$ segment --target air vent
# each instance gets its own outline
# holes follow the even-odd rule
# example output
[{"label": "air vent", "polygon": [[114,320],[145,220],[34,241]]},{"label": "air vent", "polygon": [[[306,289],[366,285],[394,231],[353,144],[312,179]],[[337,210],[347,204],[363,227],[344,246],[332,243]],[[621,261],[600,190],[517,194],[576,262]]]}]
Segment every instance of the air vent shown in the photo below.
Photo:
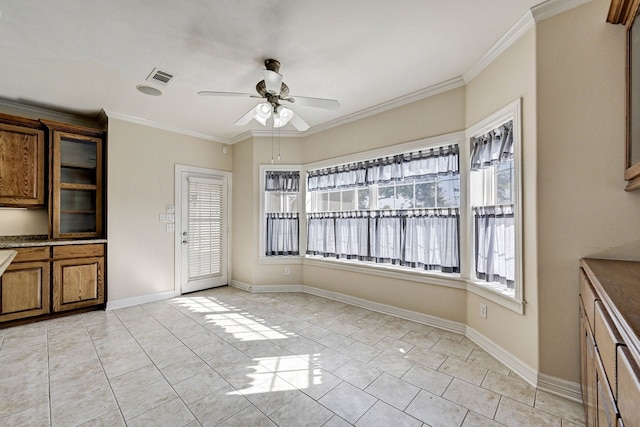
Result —
[{"label": "air vent", "polygon": [[146,80],[153,82],[161,86],[165,87],[169,85],[173,80],[176,77],[171,73],[155,68],[149,75]]}]

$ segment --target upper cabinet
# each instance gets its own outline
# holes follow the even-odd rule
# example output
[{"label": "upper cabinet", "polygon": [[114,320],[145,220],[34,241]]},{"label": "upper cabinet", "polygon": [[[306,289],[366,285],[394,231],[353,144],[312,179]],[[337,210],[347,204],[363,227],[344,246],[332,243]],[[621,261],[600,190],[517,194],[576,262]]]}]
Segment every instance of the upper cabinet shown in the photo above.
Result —
[{"label": "upper cabinet", "polygon": [[15,207],[43,208],[45,201],[45,135],[39,122],[25,119],[18,119],[0,114],[0,206]]},{"label": "upper cabinet", "polygon": [[622,24],[626,26],[627,32],[627,98],[626,102],[627,108],[625,179],[627,183],[626,190],[630,191],[640,189],[640,20],[636,19],[640,5],[638,0],[611,0],[607,21],[614,24]]},{"label": "upper cabinet", "polygon": [[52,123],[43,121],[51,131],[51,139],[50,148],[51,164],[50,168],[51,186],[50,204],[51,218],[50,230],[52,238],[78,238],[103,237],[103,202],[104,196],[103,181],[103,136],[102,132]]}]

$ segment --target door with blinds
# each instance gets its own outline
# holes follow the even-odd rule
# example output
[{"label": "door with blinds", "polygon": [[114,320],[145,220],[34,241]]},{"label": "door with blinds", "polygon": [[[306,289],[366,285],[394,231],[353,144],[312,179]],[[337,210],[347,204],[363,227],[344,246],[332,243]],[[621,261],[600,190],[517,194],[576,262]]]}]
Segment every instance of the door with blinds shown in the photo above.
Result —
[{"label": "door with blinds", "polygon": [[227,267],[228,225],[227,205],[228,189],[227,176],[205,176],[182,171],[181,212],[181,228],[180,232],[181,246],[181,293],[186,293],[226,285],[228,281]]}]

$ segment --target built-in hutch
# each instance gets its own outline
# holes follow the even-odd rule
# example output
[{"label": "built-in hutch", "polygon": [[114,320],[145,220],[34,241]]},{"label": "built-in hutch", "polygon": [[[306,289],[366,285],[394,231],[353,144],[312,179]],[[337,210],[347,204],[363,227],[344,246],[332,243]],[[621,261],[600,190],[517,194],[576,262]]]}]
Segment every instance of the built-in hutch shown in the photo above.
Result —
[{"label": "built-in hutch", "polygon": [[104,182],[106,133],[101,129],[74,125],[46,120],[32,120],[0,114],[0,207],[11,208],[46,209],[49,221],[49,234],[42,236],[0,236],[0,249],[12,249],[18,253],[0,277],[0,323],[13,323],[45,318],[63,313],[104,307],[106,299],[105,270],[106,245],[104,216],[105,206],[105,193]]},{"label": "built-in hutch", "polygon": [[580,340],[582,396],[586,414],[587,426],[591,427],[595,426],[636,427],[640,426],[640,262],[593,259],[583,259],[581,263],[579,284],[580,288],[579,308],[580,316]]}]

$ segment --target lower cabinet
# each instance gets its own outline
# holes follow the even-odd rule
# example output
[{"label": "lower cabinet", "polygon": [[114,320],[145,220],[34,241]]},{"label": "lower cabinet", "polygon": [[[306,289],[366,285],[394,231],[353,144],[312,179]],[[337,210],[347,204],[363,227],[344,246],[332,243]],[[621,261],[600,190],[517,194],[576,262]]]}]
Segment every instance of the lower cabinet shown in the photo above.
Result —
[{"label": "lower cabinet", "polygon": [[81,308],[104,305],[105,299],[105,285],[104,281],[105,261],[105,244],[74,244],[39,247],[17,248],[18,254],[0,278],[0,323],[32,318],[36,316],[45,317],[50,314]]},{"label": "lower cabinet", "polygon": [[19,249],[18,254],[0,278],[0,322],[8,321],[32,317],[50,313],[50,276],[49,247],[39,248]]},{"label": "lower cabinet", "polygon": [[53,311],[57,312],[102,304],[104,303],[104,245],[96,244],[94,245],[81,245],[59,246],[53,248]]}]

